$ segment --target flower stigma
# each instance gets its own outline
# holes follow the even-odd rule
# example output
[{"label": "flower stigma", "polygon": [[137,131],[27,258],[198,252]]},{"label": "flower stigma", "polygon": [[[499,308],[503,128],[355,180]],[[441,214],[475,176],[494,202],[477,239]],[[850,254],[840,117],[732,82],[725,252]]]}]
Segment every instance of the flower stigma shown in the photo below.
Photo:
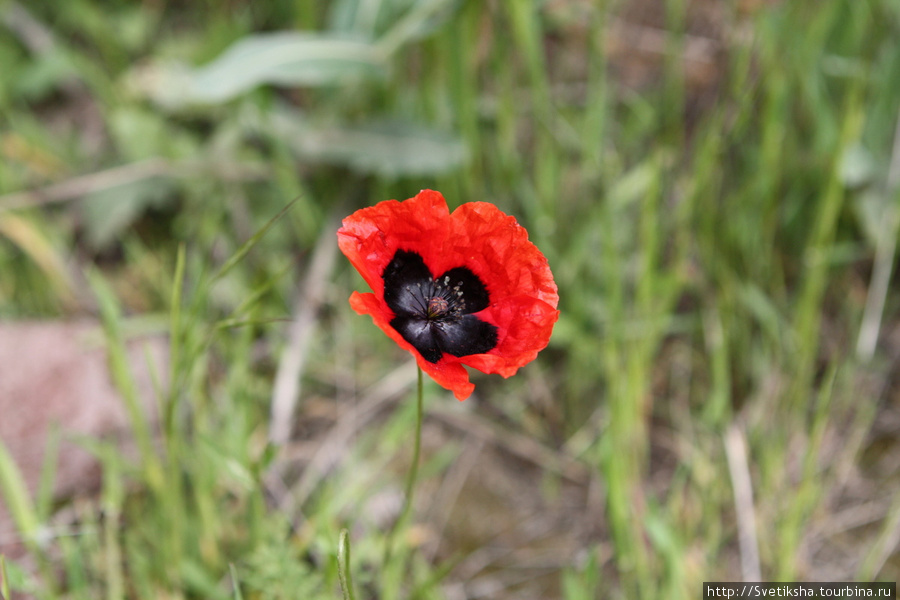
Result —
[{"label": "flower stigma", "polygon": [[437,319],[443,317],[448,313],[450,305],[447,300],[442,297],[436,296],[430,299],[428,304],[427,317],[430,319]]}]

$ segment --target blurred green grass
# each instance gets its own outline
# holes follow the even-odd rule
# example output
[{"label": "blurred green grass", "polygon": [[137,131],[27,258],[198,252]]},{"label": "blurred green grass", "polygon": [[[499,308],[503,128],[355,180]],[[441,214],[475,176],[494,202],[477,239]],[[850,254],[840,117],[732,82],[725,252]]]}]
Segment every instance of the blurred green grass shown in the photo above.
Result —
[{"label": "blurred green grass", "polygon": [[[340,527],[351,528],[355,574],[363,597],[696,598],[703,580],[898,579],[896,460],[897,286],[875,284],[894,261],[900,159],[893,147],[900,106],[900,11],[892,0],[837,0],[819,3],[672,0],[512,2],[405,0],[261,3],[74,0],[65,4],[4,1],[0,13],[0,317],[9,318],[103,317],[116,384],[126,399],[133,393],[121,349],[130,322],[147,315],[170,335],[172,362],[158,443],[138,413],[131,421],[143,449],[135,463],[98,444],[106,475],[97,504],[79,511],[75,536],[32,545],[41,568],[21,585],[43,598],[236,598],[289,598],[337,598],[336,549]],[[449,429],[439,412],[453,399],[435,387],[429,389],[433,445],[423,468],[425,497],[436,503],[457,477],[464,491],[445,509],[462,519],[481,514],[487,524],[448,523],[446,540],[426,558],[414,540],[442,533],[424,504],[406,547],[390,565],[378,564],[383,524],[370,504],[401,485],[413,417],[410,384],[388,395],[402,403],[365,419],[322,474],[266,443],[272,383],[298,287],[320,235],[330,235],[331,219],[382,199],[409,197],[423,187],[440,189],[452,204],[487,199],[518,218],[547,256],[559,284],[561,317],[549,349],[509,382],[476,375],[477,396],[456,410],[491,433],[468,475],[460,467],[473,440]],[[407,358],[345,303],[361,280],[340,260],[327,284],[304,375],[296,438],[320,446]],[[491,520],[525,505],[543,507],[532,523],[560,533],[528,538],[491,530]],[[24,536],[50,519],[48,501],[21,510]],[[528,497],[510,498],[489,487],[503,470]],[[864,323],[883,333],[873,353],[858,338]],[[500,546],[513,558],[471,566]],[[296,202],[264,235],[254,236],[294,198]],[[298,480],[307,490],[298,506],[289,497]],[[748,475],[753,498],[742,497],[738,480]],[[541,539],[549,540],[552,561],[538,552]]]}]

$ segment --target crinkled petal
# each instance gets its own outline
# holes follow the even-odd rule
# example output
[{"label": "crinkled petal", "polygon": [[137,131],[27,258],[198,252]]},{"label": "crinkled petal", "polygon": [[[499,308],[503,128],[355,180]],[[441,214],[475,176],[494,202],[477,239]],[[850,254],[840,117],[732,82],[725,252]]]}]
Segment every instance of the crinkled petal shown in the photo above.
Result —
[{"label": "crinkled petal", "polygon": [[385,304],[372,293],[365,293],[353,292],[350,298],[351,307],[359,314],[367,314],[371,316],[375,324],[389,337],[403,349],[409,351],[416,359],[418,366],[441,386],[453,392],[455,397],[461,401],[466,399],[474,389],[474,385],[470,382],[468,373],[457,358],[446,354],[438,363],[427,362],[390,324],[392,314]]},{"label": "crinkled petal", "polygon": [[414,198],[403,202],[391,200],[381,202],[371,207],[360,209],[343,220],[343,225],[338,232],[338,242],[341,250],[375,293],[381,296],[384,288],[382,273],[398,249],[413,250],[440,243],[450,233],[447,226],[450,212],[441,193],[425,190]]},{"label": "crinkled petal", "polygon": [[[474,388],[463,365],[508,377],[533,359],[547,344],[558,315],[558,292],[546,259],[515,219],[488,202],[464,203],[451,214],[442,195],[432,190],[424,190],[413,198],[402,202],[391,200],[357,211],[345,219],[338,235],[340,248],[375,293],[369,294],[354,293],[349,302],[358,313],[371,315],[375,324],[402,348],[412,353],[422,369],[462,401]],[[472,315],[497,327],[497,343],[489,352],[456,357],[445,352],[437,363],[429,362],[389,324],[395,316],[384,300],[384,270],[399,250],[418,253],[433,277],[463,266],[483,283],[489,296],[488,306]]]},{"label": "crinkled petal", "polygon": [[495,325],[500,333],[497,344],[489,353],[472,355],[462,358],[461,362],[486,373],[495,373],[507,377],[514,375],[518,369],[535,359],[538,353],[547,346],[555,323],[560,312],[546,302],[532,298],[519,296],[502,300],[476,315],[480,318]]}]

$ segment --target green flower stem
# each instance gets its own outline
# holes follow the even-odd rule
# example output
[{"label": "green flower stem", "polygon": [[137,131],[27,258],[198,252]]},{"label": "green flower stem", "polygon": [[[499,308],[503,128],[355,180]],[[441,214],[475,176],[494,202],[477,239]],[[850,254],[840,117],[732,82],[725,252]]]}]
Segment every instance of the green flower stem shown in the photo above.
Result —
[{"label": "green flower stem", "polygon": [[421,443],[421,433],[423,417],[423,371],[418,367],[417,388],[417,401],[416,424],[412,463],[407,478],[405,492],[405,499],[402,511],[388,533],[386,541],[383,564],[388,564],[391,556],[393,540],[398,527],[407,520],[412,506],[413,494],[418,471]]},{"label": "green flower stem", "polygon": [[340,583],[344,600],[356,600],[350,568],[350,556],[349,533],[347,529],[342,529],[340,533],[338,552],[338,567]]}]

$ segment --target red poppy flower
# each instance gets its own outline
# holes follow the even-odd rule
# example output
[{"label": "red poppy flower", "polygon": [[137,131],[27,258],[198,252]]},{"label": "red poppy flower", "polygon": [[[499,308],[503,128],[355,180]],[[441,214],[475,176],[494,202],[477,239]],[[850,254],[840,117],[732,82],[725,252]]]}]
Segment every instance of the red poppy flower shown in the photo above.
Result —
[{"label": "red poppy flower", "polygon": [[529,239],[525,228],[488,202],[469,202],[450,213],[441,193],[425,189],[413,198],[400,202],[392,199],[358,211],[346,218],[338,232],[339,247],[375,293],[352,293],[349,303],[357,313],[370,315],[376,325],[400,346],[413,354],[420,368],[462,401],[475,389],[463,365],[508,377],[533,359],[547,344],[558,315],[558,294],[546,258]]}]

